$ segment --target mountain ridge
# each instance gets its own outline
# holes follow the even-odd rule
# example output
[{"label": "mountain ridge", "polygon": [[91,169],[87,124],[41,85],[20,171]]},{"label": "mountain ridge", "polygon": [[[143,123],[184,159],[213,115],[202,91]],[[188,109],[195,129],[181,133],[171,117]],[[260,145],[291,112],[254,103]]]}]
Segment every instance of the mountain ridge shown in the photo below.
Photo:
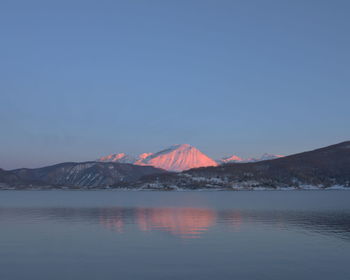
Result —
[{"label": "mountain ridge", "polygon": [[101,157],[96,161],[105,162],[109,162],[128,163],[138,165],[148,165],[167,170],[168,171],[172,171],[179,172],[193,168],[211,166],[216,166],[222,164],[226,164],[234,162],[239,162],[243,163],[248,162],[255,162],[282,157],[284,156],[265,153],[260,158],[249,158],[245,159],[235,155],[224,157],[218,160],[213,159],[196,148],[188,144],[176,144],[155,153],[143,153],[136,156],[124,153],[116,153]]},{"label": "mountain ridge", "polygon": [[152,166],[163,169],[169,171],[179,172],[193,168],[199,167],[210,166],[216,166],[217,164],[215,161],[200,151],[196,148],[188,144],[176,144],[155,153],[145,153],[141,154],[136,157],[129,156],[124,153],[117,154],[113,154],[108,156],[101,157],[98,161],[102,161],[107,162],[112,161],[124,163],[131,163],[137,165],[148,166],[146,165]]},{"label": "mountain ridge", "polygon": [[[0,168],[0,189],[45,188],[43,189],[60,188],[114,188],[172,190],[181,189],[248,190],[265,189],[269,190],[282,189],[318,189],[341,188],[350,189],[350,140],[336,144],[279,158],[256,162],[240,163],[231,163],[220,165],[194,168],[180,172],[170,172],[147,165],[137,165],[124,163],[91,161],[87,162],[69,162],[38,168],[23,168],[7,171]],[[161,155],[167,155],[177,148],[165,150],[152,158],[157,158]],[[191,146],[184,146],[183,149],[191,148]]]},{"label": "mountain ridge", "polygon": [[261,157],[256,158],[252,157],[253,158],[243,158],[238,156],[234,154],[233,155],[224,157],[218,160],[216,160],[218,164],[238,163],[257,162],[267,160],[275,159],[283,157],[286,157],[283,155],[274,154],[266,153],[265,153],[260,156]]},{"label": "mountain ridge", "polygon": [[139,166],[131,164],[127,164],[111,162],[107,163],[103,162],[90,161],[86,162],[68,162],[37,168],[23,168],[6,171],[4,170],[0,170],[0,183],[2,183],[4,187],[25,188],[32,187],[38,187],[45,188],[45,186],[54,187],[70,187],[74,188],[81,187],[105,187],[122,182],[129,182],[137,180],[143,176],[153,174],[159,174],[165,172],[164,170],[158,169],[151,166]]},{"label": "mountain ridge", "polygon": [[200,151],[196,148],[188,144],[176,144],[168,148],[153,154],[147,157],[143,160],[135,163],[141,165],[149,165],[153,166],[157,168],[161,168],[169,171],[173,171],[177,172],[186,170],[197,167],[216,166],[217,164],[216,162]]}]

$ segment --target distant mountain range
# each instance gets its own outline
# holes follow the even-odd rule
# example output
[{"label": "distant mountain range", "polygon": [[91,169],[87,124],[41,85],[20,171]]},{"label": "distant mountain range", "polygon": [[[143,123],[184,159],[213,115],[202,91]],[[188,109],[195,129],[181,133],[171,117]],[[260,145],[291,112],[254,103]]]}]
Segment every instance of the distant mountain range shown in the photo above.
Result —
[{"label": "distant mountain range", "polygon": [[222,158],[216,161],[218,164],[237,163],[238,163],[257,162],[267,160],[275,159],[280,158],[285,156],[283,155],[277,155],[266,153],[264,153],[261,157],[257,158],[249,158],[245,159],[240,157],[236,155],[232,155],[227,157]]},{"label": "distant mountain range", "polygon": [[[220,161],[220,165],[197,149],[187,144],[177,145],[153,154],[143,154],[135,158],[122,154],[116,154],[101,158],[97,161],[78,163],[63,163],[47,167],[31,169],[25,168],[7,171],[0,168],[0,189],[45,188],[113,188],[158,189],[164,190],[183,189],[222,189],[229,190],[252,189],[304,189],[345,188],[350,189],[350,141],[311,151],[283,157],[265,154],[261,158],[251,160],[247,162],[235,156],[228,157]],[[176,171],[169,172],[165,170]]]},{"label": "distant mountain range", "polygon": [[146,165],[151,166],[169,171],[173,171],[177,172],[194,168],[212,166],[217,166],[218,163],[200,151],[196,148],[188,144],[177,144],[165,149],[155,153],[144,153],[136,157],[131,156],[124,153],[116,154],[102,157],[97,161],[106,162],[133,163],[132,164],[145,166]]},{"label": "distant mountain range", "polygon": [[140,166],[129,164],[116,163],[112,162],[108,163],[98,162],[86,162],[78,163],[68,162],[46,167],[32,169],[24,168],[8,171],[0,169],[0,187],[28,188],[33,187],[45,188],[58,187],[80,188],[81,187],[105,187],[121,183],[125,183],[135,181],[146,175],[165,173],[165,171],[151,166]]},{"label": "distant mountain range", "polygon": [[177,144],[155,153],[144,153],[137,156],[134,156],[123,153],[112,154],[99,158],[98,161],[103,162],[109,162],[128,163],[136,165],[149,165],[169,171],[173,171],[178,172],[194,168],[213,166],[236,162],[255,162],[283,157],[282,155],[264,154],[259,158],[252,158],[244,159],[234,155],[217,160],[214,160],[196,148],[188,144]]}]

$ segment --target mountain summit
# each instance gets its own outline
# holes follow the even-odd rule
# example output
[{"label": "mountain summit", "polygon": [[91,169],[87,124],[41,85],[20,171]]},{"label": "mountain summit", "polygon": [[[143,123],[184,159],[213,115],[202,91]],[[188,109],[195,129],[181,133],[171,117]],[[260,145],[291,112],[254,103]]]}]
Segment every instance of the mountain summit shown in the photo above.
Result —
[{"label": "mountain summit", "polygon": [[210,158],[194,147],[188,144],[178,144],[170,147],[161,151],[150,155],[142,160],[135,162],[135,164],[140,165],[149,165],[170,171],[175,171],[177,172],[193,168],[213,166],[217,166],[217,164],[214,160]]},{"label": "mountain summit", "polygon": [[217,161],[218,164],[222,164],[238,162],[243,162],[244,160],[244,159],[236,155],[232,155],[230,156],[224,157],[218,160]]},{"label": "mountain summit", "polygon": [[217,166],[217,163],[212,159],[207,156],[194,147],[188,144],[177,144],[156,153],[145,153],[141,154],[136,157],[131,156],[124,153],[114,154],[102,157],[97,161],[103,162],[107,162],[130,163],[136,165],[144,165],[151,166],[159,168],[170,171],[175,171],[177,172],[194,168],[200,167]]},{"label": "mountain summit", "polygon": [[179,172],[193,168],[214,166],[231,163],[239,163],[256,162],[284,157],[283,155],[265,154],[258,158],[242,158],[236,155],[225,157],[215,161],[194,147],[188,144],[177,144],[155,153],[143,153],[136,156],[123,153],[118,153],[105,156],[98,159],[97,162],[104,162],[127,163],[137,165],[146,165],[155,167],[170,171]]}]

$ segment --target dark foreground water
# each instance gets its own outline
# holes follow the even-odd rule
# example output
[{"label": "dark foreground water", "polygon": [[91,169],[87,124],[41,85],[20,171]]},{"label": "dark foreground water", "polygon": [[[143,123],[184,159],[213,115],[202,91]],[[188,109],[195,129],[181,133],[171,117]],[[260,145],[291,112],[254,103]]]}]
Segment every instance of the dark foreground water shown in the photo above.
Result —
[{"label": "dark foreground water", "polygon": [[95,279],[230,279],[246,280],[264,279],[318,279],[350,279],[350,191],[325,191],[187,192],[59,191],[1,191],[0,196],[0,280],[15,280]]}]

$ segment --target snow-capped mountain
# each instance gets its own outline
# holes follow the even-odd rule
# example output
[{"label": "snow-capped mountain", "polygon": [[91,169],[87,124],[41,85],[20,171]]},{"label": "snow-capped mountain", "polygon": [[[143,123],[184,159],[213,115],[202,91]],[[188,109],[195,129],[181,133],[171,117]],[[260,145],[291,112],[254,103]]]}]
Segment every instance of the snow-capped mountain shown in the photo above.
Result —
[{"label": "snow-capped mountain", "polygon": [[147,165],[160,168],[165,170],[172,171],[181,171],[193,168],[211,166],[216,166],[218,165],[215,161],[204,154],[194,147],[187,144],[181,144],[179,145],[174,145],[168,148],[156,153],[142,153],[136,157],[122,153],[114,154],[102,157],[97,161],[104,162],[108,162],[129,163],[137,165]]},{"label": "snow-capped mountain", "polygon": [[266,153],[264,153],[261,157],[255,158],[247,158],[245,159],[235,155],[230,156],[222,158],[218,160],[217,161],[218,164],[235,163],[239,163],[256,162],[267,160],[270,160],[280,158],[285,156],[283,155],[278,155]]},{"label": "snow-capped mountain", "polygon": [[113,154],[101,157],[96,161],[103,162],[112,162],[123,163],[136,164],[139,162],[140,162],[151,155],[153,155],[153,153],[143,153],[137,156],[130,155],[125,153],[115,153],[117,154]]},{"label": "snow-capped mountain", "polygon": [[111,162],[124,163],[128,163],[133,164],[136,160],[137,162],[137,158],[134,157],[130,155],[128,155],[124,153],[116,153],[118,154],[113,154],[102,157],[98,159],[98,161],[103,162]]},{"label": "snow-capped mountain", "polygon": [[232,163],[237,162],[242,162],[243,160],[242,158],[236,155],[231,155],[233,156],[224,157],[218,160],[217,161],[218,164]]},{"label": "snow-capped mountain", "polygon": [[249,158],[245,160],[242,161],[245,162],[257,162],[266,160],[270,160],[280,158],[285,156],[283,155],[278,155],[266,153],[264,153],[261,157],[257,158]]},{"label": "snow-capped mountain", "polygon": [[137,165],[147,165],[170,171],[175,171],[177,172],[194,168],[211,166],[215,166],[228,163],[235,163],[256,162],[283,157],[282,155],[267,154],[267,152],[258,158],[242,158],[236,155],[225,157],[215,161],[194,147],[188,144],[177,144],[156,153],[143,153],[137,156],[130,155],[125,153],[118,153],[105,156],[98,159],[99,162],[106,162],[127,163]]},{"label": "snow-capped mountain", "polygon": [[219,165],[213,160],[194,147],[188,144],[177,144],[179,145],[174,145],[166,149],[148,156],[145,159],[137,161],[135,164],[142,165],[149,165],[170,171],[175,171],[177,172],[194,168],[211,166],[215,166]]},{"label": "snow-capped mountain", "polygon": [[284,157],[284,155],[280,155],[265,153],[256,161],[270,160],[279,158]]}]

